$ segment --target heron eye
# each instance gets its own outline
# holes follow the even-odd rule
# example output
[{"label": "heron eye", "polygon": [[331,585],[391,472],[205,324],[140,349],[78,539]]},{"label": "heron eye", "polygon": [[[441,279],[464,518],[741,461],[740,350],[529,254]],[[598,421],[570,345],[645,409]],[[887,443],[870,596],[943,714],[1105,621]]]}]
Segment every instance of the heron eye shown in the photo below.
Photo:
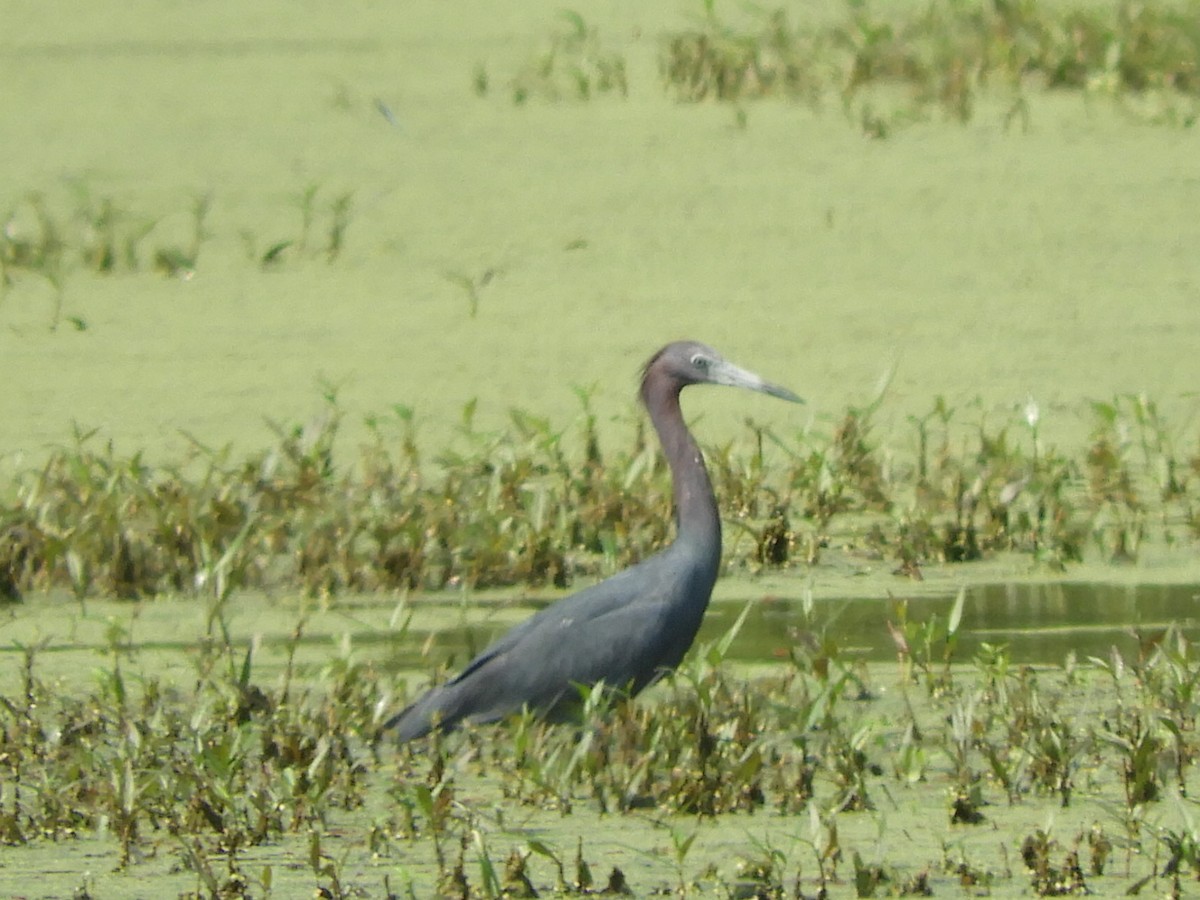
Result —
[{"label": "heron eye", "polygon": [[702,355],[698,354],[691,357],[691,363],[700,370],[707,370],[710,361]]}]

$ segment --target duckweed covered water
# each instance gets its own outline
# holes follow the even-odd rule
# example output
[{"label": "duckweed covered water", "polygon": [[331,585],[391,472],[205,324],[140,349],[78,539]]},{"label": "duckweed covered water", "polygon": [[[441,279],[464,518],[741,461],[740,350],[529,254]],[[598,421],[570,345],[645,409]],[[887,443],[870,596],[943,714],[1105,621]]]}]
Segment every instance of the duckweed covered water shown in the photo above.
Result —
[{"label": "duckweed covered water", "polygon": [[[884,423],[900,431],[938,395],[989,415],[1040,400],[1047,443],[1079,445],[1090,424],[1081,402],[1143,391],[1181,423],[1200,378],[1198,319],[1200,172],[1193,129],[1140,125],[1107,97],[1031,92],[1029,131],[1004,128],[1004,104],[983,100],[969,125],[917,120],[885,141],[866,138],[833,97],[819,109],[779,101],[745,104],[746,128],[725,104],[679,104],[664,91],[655,68],[662,33],[693,24],[698,7],[617,3],[584,15],[629,65],[629,97],[514,106],[505,85],[562,26],[560,3],[472,4],[454,18],[430,0],[344,12],[265,3],[252,14],[229,0],[181,11],[143,0],[108,15],[76,3],[68,30],[59,7],[0,2],[3,21],[19,23],[0,37],[0,109],[9,125],[0,181],[0,211],[40,193],[63,224],[74,222],[77,184],[136,223],[160,223],[143,248],[188,243],[196,195],[212,197],[202,254],[191,278],[163,278],[160,272],[66,273],[58,318],[54,288],[42,275],[19,273],[0,299],[0,412],[10,469],[38,463],[75,421],[151,458],[176,459],[190,446],[181,429],[212,446],[258,447],[271,435],[262,420],[300,421],[317,407],[322,383],[337,384],[351,419],[410,404],[430,446],[446,444],[472,398],[483,428],[502,422],[513,404],[560,423],[578,410],[572,385],[595,386],[601,423],[630,414],[637,365],[666,340],[692,336],[798,390],[818,418],[862,402],[892,363],[897,365]],[[309,244],[322,247],[336,197],[354,195],[344,250],[335,265],[299,253],[305,195],[317,185]],[[703,404],[703,438],[719,441],[745,417],[745,403],[712,391]],[[754,417],[788,432],[803,422],[790,411],[757,409]],[[495,88],[482,98],[471,87],[481,64]],[[271,246],[288,241],[277,266],[259,265]],[[463,282],[478,286],[476,315]]]}]

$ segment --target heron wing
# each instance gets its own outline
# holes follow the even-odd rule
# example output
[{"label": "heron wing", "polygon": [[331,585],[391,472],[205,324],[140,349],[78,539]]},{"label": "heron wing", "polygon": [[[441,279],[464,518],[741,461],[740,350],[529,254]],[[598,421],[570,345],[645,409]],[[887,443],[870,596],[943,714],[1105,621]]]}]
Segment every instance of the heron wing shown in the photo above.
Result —
[{"label": "heron wing", "polygon": [[575,704],[577,688],[602,682],[635,693],[679,660],[669,658],[669,642],[661,625],[670,617],[666,603],[646,602],[615,607],[600,615],[581,618],[556,617],[544,619],[539,628],[527,632],[524,638],[477,661],[472,670],[447,685],[447,700],[460,693],[459,715],[472,721],[489,723],[526,706],[544,713]]},{"label": "heron wing", "polygon": [[600,682],[638,692],[666,669],[676,666],[693,640],[709,596],[714,572],[695,566],[668,550],[585,590],[557,602],[512,628],[475,657],[457,677],[431,690],[387,723],[403,741],[427,733],[435,720],[450,728],[462,721],[492,722],[525,707],[550,714],[574,702],[575,687]]},{"label": "heron wing", "polygon": [[550,605],[512,628],[477,655],[462,672],[447,684],[454,684],[467,679],[494,659],[505,655],[535,635],[545,640],[586,623],[631,607],[653,606],[662,596],[661,577],[656,574],[657,566],[651,565],[659,558],[653,558]]}]

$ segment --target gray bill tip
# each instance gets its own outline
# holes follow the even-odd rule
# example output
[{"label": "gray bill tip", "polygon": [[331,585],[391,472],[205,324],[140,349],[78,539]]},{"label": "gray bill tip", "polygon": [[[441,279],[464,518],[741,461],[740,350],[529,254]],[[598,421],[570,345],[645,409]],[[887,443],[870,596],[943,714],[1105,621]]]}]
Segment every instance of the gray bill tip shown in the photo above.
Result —
[{"label": "gray bill tip", "polygon": [[775,397],[792,402],[801,404],[805,403],[804,399],[787,388],[767,382],[762,383],[761,391]]}]

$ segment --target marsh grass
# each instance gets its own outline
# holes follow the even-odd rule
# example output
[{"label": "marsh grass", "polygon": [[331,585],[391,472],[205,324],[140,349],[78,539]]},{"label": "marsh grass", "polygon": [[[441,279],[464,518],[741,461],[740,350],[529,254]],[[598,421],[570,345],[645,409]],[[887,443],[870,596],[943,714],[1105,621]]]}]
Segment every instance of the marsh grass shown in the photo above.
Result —
[{"label": "marsh grass", "polygon": [[735,25],[721,19],[712,0],[706,0],[694,26],[668,33],[661,42],[660,71],[669,91],[680,100],[739,102],[767,96],[816,103],[828,95],[838,96],[849,117],[871,136],[885,138],[896,125],[924,119],[935,110],[951,121],[969,122],[982,98],[994,93],[1004,100],[1006,127],[1017,120],[1028,128],[1029,112],[1025,94],[1034,90],[1071,90],[1111,98],[1139,118],[1189,127],[1195,122],[1200,91],[1200,30],[1195,3],[1123,3],[1091,6],[1038,3],[1033,0],[972,4],[939,0],[884,9],[870,3],[850,2],[831,19],[793,26],[784,8],[762,8]]},{"label": "marsh grass", "polygon": [[323,202],[320,185],[311,183],[298,195],[295,202],[300,214],[299,232],[296,238],[275,241],[262,256],[260,261],[264,267],[278,264],[285,251],[294,248],[296,253],[306,258],[323,258],[328,262],[334,262],[341,254],[353,211],[353,192],[343,192]]},{"label": "marsh grass", "polygon": [[[195,897],[248,897],[316,890],[320,896],[447,896],[562,896],[661,891],[684,896],[813,896],[813,891],[852,890],[859,896],[939,894],[958,885],[1042,896],[1122,890],[1154,881],[1165,891],[1200,876],[1191,785],[1199,756],[1200,650],[1173,626],[1134,653],[1037,670],[1012,665],[1003,646],[960,662],[954,642],[940,638],[938,691],[922,690],[919,670],[868,668],[824,640],[804,645],[773,674],[747,679],[728,664],[727,652],[739,626],[693,650],[679,671],[635,703],[600,688],[583,698],[580,725],[552,726],[527,716],[392,749],[378,729],[395,693],[390,676],[344,642],[322,665],[262,678],[259,641],[233,641],[222,614],[215,627],[187,639],[186,672],[174,682],[142,669],[131,628],[112,628],[90,686],[67,692],[42,677],[47,645],[26,645],[0,699],[0,840],[16,849],[107,837],[110,866],[135,878],[167,855],[193,880]],[[620,865],[603,878],[593,849],[602,824],[616,818],[625,849]],[[949,626],[913,623],[915,631],[951,635]],[[293,650],[305,628],[301,611],[292,630]],[[898,820],[906,841],[885,839]],[[1036,829],[1012,825],[1032,819],[1048,823]]]},{"label": "marsh grass", "polygon": [[[70,277],[80,273],[103,276],[148,273],[186,280],[196,275],[203,249],[218,235],[211,221],[216,197],[212,192],[197,193],[186,207],[147,212],[128,199],[98,192],[87,178],[67,179],[61,188],[32,191],[10,205],[0,219],[0,294],[8,290],[25,277],[41,278],[54,288],[57,300],[50,327],[57,328],[62,318],[62,297]],[[353,219],[353,193],[348,191],[327,196],[318,185],[308,185],[294,200],[299,213],[296,234],[268,240],[266,249],[260,249],[261,238],[255,230],[239,230],[250,260],[263,268],[277,268],[289,257],[335,262],[344,250],[347,232]],[[75,328],[87,328],[84,318],[72,318]]]},{"label": "marsh grass", "polygon": [[[511,79],[510,87],[513,104],[521,105],[531,100],[557,102],[566,100],[587,101],[598,95],[611,94],[627,97],[628,89],[625,60],[621,54],[607,48],[595,27],[590,26],[581,14],[571,9],[560,12],[560,26],[549,37],[546,47],[532,56]],[[486,70],[478,68],[473,79],[475,92],[481,96],[487,93],[488,81]]]},{"label": "marsh grass", "polygon": [[[172,277],[190,277],[194,272],[202,245],[208,237],[206,226],[212,204],[211,195],[196,195],[188,209],[157,216],[141,212],[116,197],[96,193],[85,179],[68,180],[63,198],[55,192],[33,192],[7,210],[0,236],[0,273],[6,288],[22,273],[37,273],[59,288],[68,272],[79,270],[101,275],[153,271]],[[179,219],[188,224],[180,228],[169,219]]]},{"label": "marsh grass", "polygon": [[193,657],[194,685],[187,695],[151,676],[132,677],[120,644],[111,645],[108,664],[97,671],[95,688],[81,696],[65,697],[39,680],[36,663],[39,647],[25,649],[22,696],[4,699],[2,765],[21,787],[9,795],[1,820],[6,844],[68,839],[86,831],[109,831],[118,842],[117,868],[137,867],[150,844],[172,844],[207,896],[251,896],[251,888],[269,885],[269,868],[258,880],[246,874],[240,860],[242,853],[284,834],[312,833],[313,873],[337,889],[336,871],[319,847],[319,829],[331,807],[352,809],[362,804],[362,767],[357,753],[347,752],[352,733],[362,735],[360,718],[377,698],[360,694],[364,669],[344,660],[327,670],[327,698],[318,701],[307,691],[293,697],[286,686],[264,690],[252,681],[253,651],[201,638]]},{"label": "marsh grass", "polygon": [[[125,457],[94,433],[79,430],[37,470],[22,473],[0,495],[0,593],[12,600],[30,591],[69,588],[82,603],[90,596],[138,597],[181,592],[223,599],[239,588],[289,588],[319,597],[354,591],[543,586],[561,588],[623,568],[664,546],[671,536],[671,488],[665,464],[640,419],[628,446],[603,448],[586,391],[580,393],[582,413],[568,429],[521,410],[511,410],[508,429],[478,430],[473,402],[464,407],[457,441],[431,460],[421,451],[410,407],[367,419],[368,438],[349,462],[334,457],[342,411],[331,389],[320,414],[306,424],[274,424],[276,444],[240,460],[194,439],[191,455],[177,463],[151,466],[138,453]],[[1041,445],[1036,404],[1028,403],[1012,422],[964,424],[939,399],[928,416],[913,418],[914,434],[896,449],[875,432],[876,405],[852,408],[826,433],[811,431],[785,438],[750,422],[746,438],[709,449],[707,455],[728,529],[725,567],[750,571],[817,563],[828,549],[868,559],[892,559],[898,574],[918,580],[925,564],[970,562],[1000,553],[1024,553],[1036,564],[1058,571],[1091,554],[1108,563],[1134,562],[1148,545],[1185,546],[1196,539],[1200,452],[1183,431],[1171,430],[1146,398],[1119,397],[1091,405],[1097,422],[1090,444],[1075,455]],[[918,635],[904,634],[911,648],[921,647]]]}]

